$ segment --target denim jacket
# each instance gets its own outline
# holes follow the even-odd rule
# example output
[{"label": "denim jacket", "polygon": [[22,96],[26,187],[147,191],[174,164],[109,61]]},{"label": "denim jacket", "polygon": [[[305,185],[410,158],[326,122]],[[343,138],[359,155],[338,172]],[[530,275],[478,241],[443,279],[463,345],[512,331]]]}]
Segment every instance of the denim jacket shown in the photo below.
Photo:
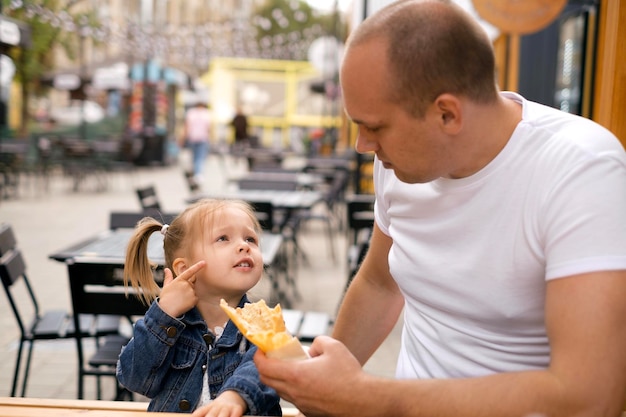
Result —
[{"label": "denim jacket", "polygon": [[[209,371],[208,380],[212,400],[224,390],[233,390],[240,394],[248,406],[247,414],[263,416],[269,415],[278,416],[282,415],[277,393],[262,383],[252,358],[257,348],[244,338],[233,323],[229,320],[222,335],[210,349],[204,338],[209,334],[206,324],[196,307],[189,311],[181,318],[175,319],[163,312],[155,300],[148,310],[146,315],[135,324],[133,339],[122,349],[117,365],[117,380],[127,389],[152,399],[147,411],[168,412],[192,412],[199,404],[202,392],[204,374],[207,369],[207,356]],[[248,300],[245,295],[238,305],[242,307]]]}]

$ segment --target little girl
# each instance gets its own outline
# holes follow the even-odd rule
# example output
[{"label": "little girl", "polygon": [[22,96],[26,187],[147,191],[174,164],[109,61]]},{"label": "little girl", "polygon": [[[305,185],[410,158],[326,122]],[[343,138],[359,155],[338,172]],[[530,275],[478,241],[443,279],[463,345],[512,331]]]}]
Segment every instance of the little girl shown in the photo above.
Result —
[{"label": "little girl", "polygon": [[[129,390],[151,398],[147,411],[168,412],[194,412],[196,416],[215,415],[241,416],[245,413],[253,415],[282,415],[278,397],[275,391],[260,382],[258,372],[252,359],[257,348],[245,339],[219,306],[222,297],[231,305],[243,306],[248,301],[246,293],[259,282],[263,272],[263,262],[259,242],[260,226],[252,208],[245,202],[234,200],[205,200],[200,201],[189,207],[167,226],[147,216],[138,224],[127,249],[124,278],[150,307],[143,318],[135,323],[133,339],[122,349],[117,366],[117,377],[120,383]],[[153,270],[147,255],[149,236],[156,231],[162,233],[165,259],[164,281],[162,290],[154,281]]]}]

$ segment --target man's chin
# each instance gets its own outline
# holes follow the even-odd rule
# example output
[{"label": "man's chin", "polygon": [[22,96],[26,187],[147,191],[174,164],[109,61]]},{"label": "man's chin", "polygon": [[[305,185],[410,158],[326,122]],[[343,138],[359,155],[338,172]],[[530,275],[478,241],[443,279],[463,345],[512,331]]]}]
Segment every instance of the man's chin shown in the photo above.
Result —
[{"label": "man's chin", "polygon": [[383,168],[393,171],[396,177],[402,182],[410,184],[429,182],[419,178],[415,178],[415,177],[411,175],[407,175],[404,173],[399,171],[393,164],[386,162],[381,161]]},{"label": "man's chin", "polygon": [[427,180],[423,178],[418,178],[413,175],[407,175],[404,173],[392,168],[396,177],[402,182],[404,183],[411,184],[424,183],[429,182],[432,180]]}]

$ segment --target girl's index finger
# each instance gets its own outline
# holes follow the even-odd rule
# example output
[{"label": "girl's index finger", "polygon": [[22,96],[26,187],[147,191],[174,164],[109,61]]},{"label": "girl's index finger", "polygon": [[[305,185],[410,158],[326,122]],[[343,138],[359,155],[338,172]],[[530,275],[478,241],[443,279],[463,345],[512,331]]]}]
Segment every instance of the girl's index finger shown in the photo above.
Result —
[{"label": "girl's index finger", "polygon": [[202,260],[192,265],[176,278],[180,278],[188,280],[194,276],[195,274],[206,266],[206,261]]}]

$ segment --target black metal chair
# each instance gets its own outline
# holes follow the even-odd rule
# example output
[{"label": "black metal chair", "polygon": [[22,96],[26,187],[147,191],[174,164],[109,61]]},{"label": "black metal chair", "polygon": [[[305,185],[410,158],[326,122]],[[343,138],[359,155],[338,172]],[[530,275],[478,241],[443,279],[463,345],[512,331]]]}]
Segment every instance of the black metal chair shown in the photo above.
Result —
[{"label": "black metal chair", "polygon": [[374,208],[375,196],[370,194],[357,194],[351,196],[346,199],[346,205],[348,229],[348,257],[347,261],[348,267],[348,276],[345,289],[346,291],[350,284],[369,248],[369,242],[374,225]]},{"label": "black metal chair", "polygon": [[[75,259],[73,263],[68,263],[68,268],[74,319],[79,315],[118,316],[126,317],[132,323],[136,317],[144,315],[148,308],[139,299],[132,295],[127,295],[123,283],[123,265],[90,261],[82,259]],[[95,352],[87,361],[83,344],[84,338],[79,333],[76,338],[78,359],[78,398],[82,399],[84,395],[84,376],[109,376],[115,378],[116,364],[121,349],[130,339],[121,335],[105,338],[103,342],[98,344]],[[116,379],[116,399],[120,400],[130,396],[132,399],[132,394],[119,385]]]},{"label": "black metal chair", "polygon": [[[44,311],[40,307],[33,288],[26,273],[26,264],[21,252],[17,247],[17,241],[10,225],[3,223],[0,227],[0,277],[20,331],[20,340],[18,348],[11,391],[11,396],[16,396],[21,373],[21,391],[20,396],[25,396],[33,351],[35,342],[43,340],[72,339],[80,337],[97,339],[106,335],[119,334],[120,316],[101,317],[92,315],[83,315],[77,316],[75,321],[69,312],[61,309]],[[29,344],[23,371],[22,370],[22,357],[25,345]],[[17,288],[21,284],[25,288],[27,297],[21,296],[22,292]],[[24,317],[24,311],[32,311],[32,317]],[[77,327],[80,331],[76,332]]]},{"label": "black metal chair", "polygon": [[281,168],[284,157],[280,152],[276,152],[262,148],[256,148],[254,149],[250,149],[246,157],[248,162],[248,167],[249,171],[254,171],[258,169],[273,168],[271,169]]},{"label": "black metal chair", "polygon": [[348,229],[348,240],[353,244],[357,243],[359,232],[363,229],[369,229],[373,228],[374,222],[374,210],[375,196],[371,194],[355,194],[346,198],[346,205]]},{"label": "black metal chair", "polygon": [[275,232],[275,220],[274,207],[271,202],[259,201],[253,202],[252,200],[250,203],[253,207],[255,211],[256,216],[263,230],[266,230],[271,232]]},{"label": "black metal chair", "polygon": [[196,181],[194,172],[192,171],[185,171],[184,174],[186,182],[188,186],[190,192],[194,193],[199,191],[201,189],[200,184]]},{"label": "black metal chair", "polygon": [[155,187],[152,185],[144,187],[136,188],[136,193],[138,197],[141,208],[144,210],[154,209],[159,210],[161,209],[161,205],[158,198]]},{"label": "black metal chair", "polygon": [[348,172],[343,170],[338,170],[331,181],[322,192],[323,196],[319,203],[308,209],[303,209],[299,210],[294,217],[297,224],[296,230],[301,230],[302,224],[314,220],[323,221],[328,241],[328,250],[333,262],[337,262],[334,240],[335,242],[335,230],[340,230],[342,225],[341,220],[335,215],[338,209],[338,205],[343,199],[344,194],[348,184],[349,178]]}]

